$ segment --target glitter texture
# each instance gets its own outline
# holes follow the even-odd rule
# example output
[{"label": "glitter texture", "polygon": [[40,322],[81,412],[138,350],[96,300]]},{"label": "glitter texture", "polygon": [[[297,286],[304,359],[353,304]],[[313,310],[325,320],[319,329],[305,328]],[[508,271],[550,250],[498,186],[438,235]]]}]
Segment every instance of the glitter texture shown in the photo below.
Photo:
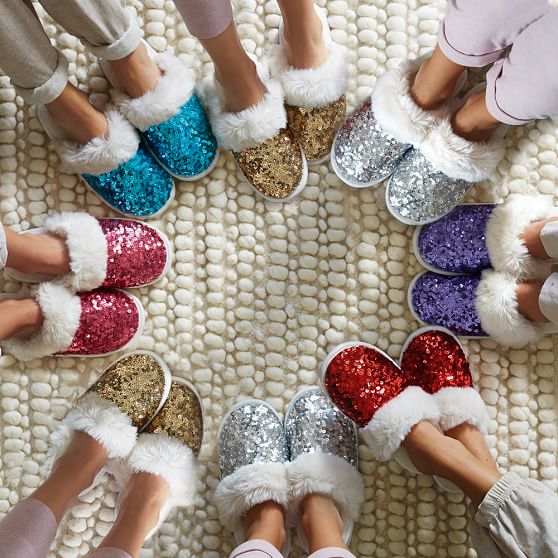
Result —
[{"label": "glitter texture", "polygon": [[285,430],[291,461],[295,460],[301,454],[318,452],[336,455],[344,459],[356,468],[358,464],[358,438],[355,424],[336,408],[318,387],[299,393],[293,400],[285,419]]},{"label": "glitter texture", "polygon": [[420,256],[430,266],[445,272],[456,273],[477,273],[492,266],[486,244],[486,225],[496,205],[465,205],[459,206],[446,216],[432,224],[424,225],[418,236],[417,245]]},{"label": "glitter texture", "polygon": [[479,275],[468,275],[453,277],[445,276],[429,272],[419,277],[413,286],[410,296],[414,312],[423,323],[444,327],[458,335],[471,337],[486,336],[475,308],[476,292],[481,279]]},{"label": "glitter texture", "polygon": [[390,180],[387,192],[387,199],[390,211],[395,217],[405,222],[416,224],[422,224],[439,219],[451,211],[463,198],[472,185],[467,181],[453,179],[435,169],[418,150],[412,149],[402,158]]},{"label": "glitter texture", "polygon": [[458,341],[451,335],[446,332],[438,330],[431,330],[419,334],[411,340],[401,358],[401,368],[412,380],[413,385],[420,386],[425,392],[433,394],[446,387],[472,387],[473,383],[467,359]]},{"label": "glitter texture", "polygon": [[178,113],[163,123],[155,125],[140,134],[149,147],[154,155],[167,170],[174,175],[184,179],[194,177],[203,173],[211,166],[217,154],[217,142],[213,134],[206,114],[196,94],[194,94],[180,109]]},{"label": "glitter texture", "polygon": [[82,174],[83,178],[96,193],[109,205],[118,211],[132,216],[147,217],[154,215],[163,209],[173,195],[174,185],[173,179],[159,164],[140,141],[136,155],[112,171],[100,175]]},{"label": "glitter texture", "polygon": [[394,171],[399,161],[410,146],[399,142],[390,135],[384,132],[377,122],[372,109],[371,100],[367,99],[355,113],[346,120],[338,134],[333,147],[332,155],[338,176],[349,184],[365,187],[377,184],[391,175]]},{"label": "glitter texture", "polygon": [[173,379],[169,396],[162,408],[145,430],[150,433],[164,433],[171,437],[177,438],[191,449],[195,456],[199,454],[203,438],[203,415],[201,403],[196,393],[185,383]]},{"label": "glitter texture", "polygon": [[344,94],[340,99],[322,108],[305,108],[286,105],[288,125],[304,152],[308,162],[318,161],[328,156],[331,150],[335,135],[342,123],[346,112],[346,100]]},{"label": "glitter texture", "polygon": [[101,397],[107,400],[131,418],[133,425],[139,430],[143,429],[155,414],[163,398],[165,385],[165,374],[156,359],[146,354],[131,354],[119,360],[106,369],[100,378],[88,391],[96,393]]},{"label": "glitter texture", "polygon": [[362,427],[366,426],[371,420],[376,412],[385,404],[401,393],[409,383],[409,379],[391,359],[375,348],[362,345],[358,345],[343,349],[332,359],[327,368],[324,381],[327,392],[333,403],[348,417]]},{"label": "glitter texture", "polygon": [[285,198],[292,194],[300,184],[303,174],[303,160],[300,148],[293,135],[288,129],[283,129],[274,137],[253,148],[250,148],[234,154],[241,171],[254,188],[266,196],[279,199]]},{"label": "glitter texture", "polygon": [[232,411],[224,420],[218,441],[221,478],[225,478],[243,466],[258,463],[283,463],[288,461],[288,451],[283,426],[279,418],[267,404],[256,401],[248,401]]},{"label": "glitter texture", "polygon": [[164,272],[168,258],[167,249],[164,239],[156,229],[145,224],[123,219],[98,219],[107,242],[107,273],[102,287],[116,287],[123,288],[136,287],[149,284],[157,280]]},{"label": "glitter texture", "polygon": [[71,345],[67,350],[58,354],[69,355],[99,355],[113,352],[121,349],[130,342],[139,329],[140,321],[140,313],[134,300],[123,291],[99,289],[91,292],[78,294],[81,302],[81,308],[80,323]]}]

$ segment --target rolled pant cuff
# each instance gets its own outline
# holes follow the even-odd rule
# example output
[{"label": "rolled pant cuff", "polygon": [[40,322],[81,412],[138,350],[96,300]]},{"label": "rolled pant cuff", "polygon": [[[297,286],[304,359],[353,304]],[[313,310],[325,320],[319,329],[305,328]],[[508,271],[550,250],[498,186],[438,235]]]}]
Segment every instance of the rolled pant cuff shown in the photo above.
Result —
[{"label": "rolled pant cuff", "polygon": [[34,88],[25,88],[14,85],[15,92],[19,95],[27,102],[34,105],[40,105],[50,103],[60,96],[64,90],[68,82],[68,61],[62,52],[57,51],[58,58],[56,67],[52,75],[46,82],[39,86]]},{"label": "rolled pant cuff", "polygon": [[550,322],[558,325],[558,273],[552,273],[546,280],[541,290],[539,297],[539,306],[542,313]]},{"label": "rolled pant cuff", "polygon": [[308,558],[356,558],[349,550],[333,547],[327,547],[319,550],[311,554]]},{"label": "rolled pant cuff", "polygon": [[7,261],[8,253],[6,237],[4,229],[2,225],[0,225],[0,269],[5,267]]},{"label": "rolled pant cuff", "polygon": [[128,19],[128,28],[121,37],[114,42],[108,45],[94,45],[89,43],[87,46],[95,56],[102,59],[109,60],[118,60],[127,56],[136,50],[140,43],[142,38],[141,32],[135,16],[126,8]]},{"label": "rolled pant cuff", "polygon": [[231,554],[229,558],[283,558],[282,553],[270,543],[264,540],[250,540],[238,546]]},{"label": "rolled pant cuff", "polygon": [[[551,221],[544,226],[540,234],[541,241],[546,252],[549,257],[553,259],[558,259],[558,221]],[[558,212],[553,212],[552,216],[554,217],[558,216]]]},{"label": "rolled pant cuff", "polygon": [[478,524],[487,529],[494,521],[502,505],[506,503],[517,488],[524,480],[513,472],[509,472],[500,478],[492,487],[483,500],[478,509],[475,518]]}]

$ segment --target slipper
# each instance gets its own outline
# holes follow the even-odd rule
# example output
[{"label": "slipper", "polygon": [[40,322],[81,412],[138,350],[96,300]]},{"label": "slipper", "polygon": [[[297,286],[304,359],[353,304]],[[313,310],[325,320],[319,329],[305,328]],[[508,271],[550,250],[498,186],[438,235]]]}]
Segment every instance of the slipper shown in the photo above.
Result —
[{"label": "slipper", "polygon": [[552,261],[538,259],[530,256],[519,235],[531,223],[558,216],[558,210],[554,205],[551,196],[534,196],[512,195],[502,205],[490,204],[467,204],[458,206],[450,213],[436,222],[419,227],[414,231],[413,246],[417,258],[424,267],[436,273],[452,275],[478,273],[486,269],[492,268],[522,279],[547,278],[551,271]]},{"label": "slipper", "polygon": [[288,474],[291,496],[292,521],[297,525],[297,536],[299,544],[305,553],[309,553],[308,542],[300,523],[300,505],[306,496],[313,494],[320,494],[330,497],[338,509],[343,523],[343,539],[347,547],[351,540],[354,524],[360,518],[360,510],[364,500],[364,484],[358,469],[358,438],[356,425],[332,404],[320,388],[308,388],[298,393],[291,402],[285,417],[285,432],[291,461],[288,465]]},{"label": "slipper", "polygon": [[558,332],[557,324],[530,321],[518,312],[516,294],[517,280],[510,275],[492,270],[485,270],[482,275],[448,276],[427,272],[420,274],[413,279],[408,292],[408,304],[413,315],[420,323],[443,327],[460,337],[471,338],[481,338],[490,337],[503,346],[519,348],[531,343],[536,343],[545,335]]},{"label": "slipper", "polygon": [[[289,509],[290,495],[286,464],[290,458],[282,422],[278,415],[267,403],[255,399],[237,404],[231,408],[223,420],[218,435],[218,449],[221,480],[214,494],[222,525],[234,534],[237,544],[243,543],[247,539],[242,519],[251,508],[264,502],[273,501],[282,506],[286,513]],[[288,556],[290,545],[290,540],[288,536],[282,554]]]},{"label": "slipper", "polygon": [[329,159],[334,137],[345,118],[346,106],[346,93],[348,85],[348,74],[346,58],[346,48],[333,42],[325,10],[315,6],[315,10],[322,23],[324,44],[328,51],[327,58],[319,67],[304,69],[295,68],[289,64],[285,44],[283,20],[279,24],[279,44],[274,48],[270,61],[271,74],[282,84],[285,96],[288,126],[293,133],[304,152],[309,165],[320,164]]},{"label": "slipper", "polygon": [[[147,224],[125,219],[98,219],[88,214],[66,212],[47,217],[42,228],[30,229],[21,234],[37,234],[50,233],[64,238],[68,250],[70,262],[70,272],[62,278],[62,282],[69,288],[79,291],[90,291],[101,287],[130,288],[150,285],[160,280],[169,269],[172,261],[172,253],[170,243],[166,235]],[[40,274],[25,274],[7,267],[6,274],[11,278],[19,282],[36,283],[51,280],[52,276]]]},{"label": "slipper", "polygon": [[147,147],[162,167],[171,175],[180,180],[194,181],[202,178],[211,172],[217,163],[219,153],[216,140],[212,132],[207,116],[195,89],[195,76],[177,57],[169,53],[156,53],[147,43],[143,41],[149,55],[159,69],[162,75],[154,89],[137,98],[131,98],[126,94],[116,74],[105,61],[101,61],[102,69],[115,90],[114,101],[119,110],[139,132]]},{"label": "slipper", "polygon": [[113,109],[107,110],[105,114],[108,124],[108,136],[94,138],[83,146],[68,139],[63,129],[52,119],[44,106],[37,106],[37,115],[44,129],[53,142],[63,164],[69,172],[79,174],[88,188],[113,210],[128,217],[139,218],[154,218],[164,213],[174,199],[175,189],[173,179],[158,163],[140,141],[137,131],[133,127],[120,113]]},{"label": "slipper", "polygon": [[[29,337],[12,339],[1,341],[0,345],[18,360],[28,361],[50,355],[74,357],[91,357],[107,355],[130,348],[138,342],[144,326],[144,310],[139,299],[121,290],[101,289],[76,295],[63,286],[55,283],[44,283],[32,288],[27,296],[34,299],[40,307],[43,321],[39,329]],[[12,295],[3,295],[2,298],[16,298]]]}]

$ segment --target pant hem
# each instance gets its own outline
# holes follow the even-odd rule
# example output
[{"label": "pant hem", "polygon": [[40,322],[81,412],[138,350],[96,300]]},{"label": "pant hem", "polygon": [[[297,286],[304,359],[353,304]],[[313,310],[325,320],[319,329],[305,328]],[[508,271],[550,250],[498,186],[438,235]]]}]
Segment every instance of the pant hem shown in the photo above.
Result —
[{"label": "pant hem", "polygon": [[355,558],[355,556],[349,551],[345,549],[334,547],[328,547],[319,550],[311,554],[308,558]]},{"label": "pant hem", "polygon": [[503,476],[497,481],[486,495],[479,507],[476,514],[475,519],[480,526],[488,528],[493,522],[503,504],[507,502],[512,494],[516,491],[518,486],[523,482],[523,479],[513,472],[509,472]]},{"label": "pant hem", "polygon": [[136,19],[129,10],[125,9],[128,19],[128,28],[121,37],[109,45],[100,45],[86,44],[92,53],[99,58],[107,60],[118,60],[127,56],[136,50],[140,43],[142,38],[140,29]]},{"label": "pant hem", "polygon": [[[558,259],[558,221],[553,221],[546,224],[542,229],[540,235],[541,241],[546,252],[549,257],[553,259]],[[558,216],[557,214],[552,216]]]},{"label": "pant hem", "polygon": [[541,290],[539,297],[539,306],[542,313],[548,320],[554,324],[558,324],[558,273],[552,273],[546,280]]}]

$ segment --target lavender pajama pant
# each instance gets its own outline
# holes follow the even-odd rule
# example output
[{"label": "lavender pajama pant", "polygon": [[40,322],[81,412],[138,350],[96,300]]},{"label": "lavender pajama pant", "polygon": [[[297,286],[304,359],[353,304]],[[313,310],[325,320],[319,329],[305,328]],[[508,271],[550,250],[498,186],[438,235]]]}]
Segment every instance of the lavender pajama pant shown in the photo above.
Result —
[{"label": "lavender pajama pant", "polygon": [[[231,554],[229,558],[283,558],[283,555],[275,547],[265,540],[253,540],[242,544],[235,549]],[[325,548],[311,554],[308,558],[356,558],[353,554],[345,549],[337,548]]]},{"label": "lavender pajama pant", "polygon": [[[486,101],[488,110],[495,119],[510,125],[521,125],[531,121],[558,114],[558,8],[550,7],[548,0],[449,0],[447,15],[440,29],[438,43],[443,53],[453,62],[468,67],[480,67],[493,64],[487,75]],[[511,46],[509,53],[503,52]]]},{"label": "lavender pajama pant", "polygon": [[231,0],[174,0],[176,7],[180,12],[191,34],[202,40],[211,39],[223,33],[233,20],[233,16]]}]

